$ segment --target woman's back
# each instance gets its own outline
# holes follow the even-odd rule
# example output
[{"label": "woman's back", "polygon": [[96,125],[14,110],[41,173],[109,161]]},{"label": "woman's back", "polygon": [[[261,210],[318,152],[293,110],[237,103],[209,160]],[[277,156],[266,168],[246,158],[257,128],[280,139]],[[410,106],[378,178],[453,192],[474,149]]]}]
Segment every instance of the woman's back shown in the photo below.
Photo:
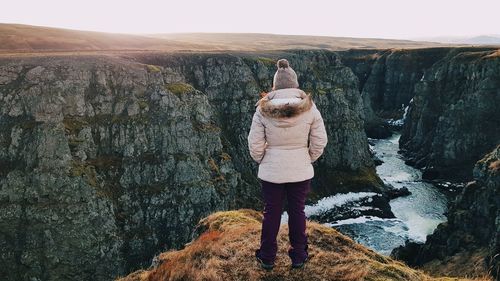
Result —
[{"label": "woman's back", "polygon": [[252,122],[252,126],[248,137],[250,153],[254,160],[259,163],[258,178],[275,183],[296,182],[312,178],[314,174],[312,163],[322,154],[327,142],[327,137],[322,118],[320,113],[309,95],[297,88],[285,88],[270,92],[256,104],[257,108]]},{"label": "woman's back", "polygon": [[286,149],[307,148],[308,142],[309,130],[314,118],[313,112],[311,108],[313,104],[310,96],[306,95],[302,90],[293,88],[288,88],[270,92],[267,96],[267,99],[261,99],[257,108],[260,112],[262,122],[266,129],[266,139],[268,146],[277,148]]}]

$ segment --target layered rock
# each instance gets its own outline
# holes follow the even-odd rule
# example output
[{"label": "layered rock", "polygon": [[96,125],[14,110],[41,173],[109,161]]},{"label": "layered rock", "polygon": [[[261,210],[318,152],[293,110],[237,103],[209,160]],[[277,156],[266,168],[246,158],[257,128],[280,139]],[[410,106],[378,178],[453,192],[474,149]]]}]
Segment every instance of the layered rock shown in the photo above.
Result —
[{"label": "layered rock", "polygon": [[189,280],[335,280],[343,281],[374,280],[410,281],[437,280],[471,280],[469,279],[433,278],[422,272],[410,268],[402,263],[368,249],[333,229],[313,221],[306,221],[306,232],[308,236],[310,258],[303,268],[296,270],[290,269],[290,260],[286,252],[289,243],[287,224],[282,225],[278,235],[278,251],[275,266],[271,272],[260,269],[253,252],[259,247],[262,218],[261,212],[247,209],[241,209],[233,211],[214,213],[200,221],[197,228],[198,236],[182,250],[165,252],[159,255],[157,261],[153,267],[147,270],[140,270],[118,280],[122,281]]},{"label": "layered rock", "polygon": [[[182,73],[186,81],[206,93],[213,107],[217,109],[219,123],[222,129],[223,143],[226,149],[233,159],[236,168],[242,175],[242,189],[248,194],[253,193],[255,199],[260,199],[260,191],[254,188],[258,183],[256,176],[257,166],[247,152],[247,136],[252,116],[255,111],[255,103],[259,98],[259,93],[272,89],[272,78],[276,70],[275,61],[282,57],[286,57],[298,76],[300,87],[311,94],[324,119],[329,141],[323,156],[315,164],[315,177],[313,181],[313,191],[309,198],[311,202],[325,196],[339,192],[358,191],[384,191],[385,187],[375,172],[373,161],[370,156],[366,135],[363,130],[363,103],[358,90],[358,83],[356,77],[349,68],[344,66],[336,53],[325,51],[291,51],[270,53],[263,57],[256,54],[235,54],[181,55],[149,54],[141,56],[139,60],[145,63],[157,65],[167,70]],[[251,201],[243,202],[241,206],[248,206]]]},{"label": "layered rock", "polygon": [[[5,58],[0,62],[0,180],[0,275],[6,280],[54,280],[77,279],[108,280],[149,263],[152,257],[162,249],[178,248],[191,239],[190,232],[199,219],[214,211],[243,207],[261,208],[259,185],[256,176],[257,167],[249,156],[246,139],[259,91],[270,89],[275,60],[281,53],[265,58],[256,55],[202,54],[125,54],[109,56],[76,56]],[[324,117],[329,137],[329,145],[317,165],[313,199],[338,192],[359,190],[382,191],[384,187],[375,172],[363,128],[362,101],[357,90],[357,80],[350,69],[342,65],[333,52],[287,52],[300,78],[301,85],[312,93]]]},{"label": "layered rock", "polygon": [[359,90],[363,98],[365,115],[365,128],[368,136],[374,138],[384,138],[390,135],[390,128],[385,121],[387,119],[398,119],[402,118],[404,109],[415,94],[414,86],[423,76],[424,71],[428,69],[435,63],[444,57],[450,50],[450,48],[428,48],[424,49],[401,49],[379,50],[352,50],[340,53],[343,63],[351,68],[360,81],[359,86]]},{"label": "layered rock", "polygon": [[425,169],[424,178],[446,178],[454,180],[468,180],[472,178],[471,172],[475,162],[497,145],[500,139],[500,112],[497,108],[500,104],[500,56],[498,51],[487,49],[456,49],[451,52],[427,71],[421,81],[415,85],[415,95],[409,109],[403,128],[400,145],[409,163]]},{"label": "layered rock", "polygon": [[189,232],[200,218],[215,210],[229,209],[237,196],[235,192],[240,176],[234,169],[229,155],[224,151],[220,137],[220,129],[213,118],[214,111],[204,94],[178,81],[176,75],[162,74],[156,68],[123,60],[101,57],[46,57],[2,61],[0,69],[0,246],[2,250],[0,258],[0,274],[3,280],[109,280],[146,262],[163,247],[179,247],[190,239]]},{"label": "layered rock", "polygon": [[439,225],[433,234],[427,237],[425,244],[406,243],[407,245],[393,251],[392,255],[412,265],[422,266],[438,273],[452,272],[470,276],[477,274],[491,273],[500,281],[500,164],[500,145],[475,164],[473,172],[474,181],[469,182],[447,212],[448,221]]}]

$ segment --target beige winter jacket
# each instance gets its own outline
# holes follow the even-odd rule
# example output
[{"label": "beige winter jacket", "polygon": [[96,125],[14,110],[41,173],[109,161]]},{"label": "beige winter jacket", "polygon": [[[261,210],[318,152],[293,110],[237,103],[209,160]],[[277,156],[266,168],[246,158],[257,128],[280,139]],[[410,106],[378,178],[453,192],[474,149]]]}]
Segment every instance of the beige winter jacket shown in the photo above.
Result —
[{"label": "beige winter jacket", "polygon": [[248,145],[251,157],[259,164],[257,177],[263,180],[275,183],[296,182],[312,178],[314,174],[312,163],[322,155],[327,142],[327,136],[322,116],[310,96],[300,89],[292,88],[287,88],[270,92],[256,103],[257,108],[254,114],[248,138]]}]

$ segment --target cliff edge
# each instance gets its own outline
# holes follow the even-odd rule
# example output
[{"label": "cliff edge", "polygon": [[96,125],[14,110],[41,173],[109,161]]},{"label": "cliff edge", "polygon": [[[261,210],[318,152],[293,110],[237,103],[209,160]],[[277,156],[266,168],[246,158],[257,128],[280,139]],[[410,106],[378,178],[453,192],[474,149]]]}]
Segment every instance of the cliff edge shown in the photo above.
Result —
[{"label": "cliff edge", "polygon": [[311,258],[302,269],[290,269],[290,261],[286,253],[288,242],[288,228],[286,224],[282,224],[278,237],[278,254],[275,267],[272,271],[268,272],[260,268],[254,256],[254,250],[259,247],[262,217],[262,213],[251,209],[240,209],[232,211],[222,211],[216,212],[201,220],[198,224],[193,235],[196,239],[189,243],[182,250],[172,250],[162,253],[156,258],[152,267],[147,270],[140,270],[118,280],[120,281],[167,280],[403,280],[407,281],[416,280],[469,280],[448,277],[436,278],[431,277],[420,271],[409,268],[405,264],[374,252],[333,229],[308,219],[306,224],[309,243],[309,253]]}]

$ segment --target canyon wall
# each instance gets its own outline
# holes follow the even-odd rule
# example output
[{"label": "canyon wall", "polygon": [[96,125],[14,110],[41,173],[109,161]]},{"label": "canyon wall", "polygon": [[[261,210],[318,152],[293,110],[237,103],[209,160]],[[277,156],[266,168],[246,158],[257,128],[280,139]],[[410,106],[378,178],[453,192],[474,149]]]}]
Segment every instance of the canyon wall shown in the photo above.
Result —
[{"label": "canyon wall", "polygon": [[220,142],[220,129],[213,120],[213,110],[204,94],[190,87],[180,93],[166,86],[165,79],[176,80],[175,76],[164,76],[142,65],[116,59],[87,57],[68,58],[40,58],[2,62],[0,88],[0,188],[0,241],[2,250],[0,272],[4,280],[51,280],[84,279],[108,280],[149,260],[162,247],[179,247],[190,238],[190,231],[200,217],[218,209],[228,209],[232,204],[240,177]]},{"label": "canyon wall", "polygon": [[365,116],[365,129],[368,136],[375,138],[384,138],[389,136],[391,130],[385,120],[388,119],[398,119],[402,118],[404,109],[409,103],[415,94],[415,84],[421,80],[425,71],[442,58],[450,51],[450,48],[427,48],[423,49],[399,49],[377,50],[351,50],[339,53],[342,59],[343,64],[351,68],[360,81],[359,86],[359,91],[363,97]]},{"label": "canyon wall", "polygon": [[[403,124],[400,147],[407,163],[424,169],[423,179],[442,179],[450,181],[472,181],[464,188],[452,204],[447,215],[448,222],[441,224],[424,245],[410,243],[394,251],[394,255],[413,265],[417,265],[436,274],[453,274],[463,276],[479,276],[490,273],[499,278],[498,256],[500,252],[498,244],[500,231],[498,227],[500,202],[498,198],[498,146],[500,142],[500,59],[499,50],[494,48],[435,48],[437,49],[380,51],[372,50],[352,50],[341,54],[344,63],[349,66],[358,77],[360,89],[365,105],[365,128],[368,136],[383,137],[390,134],[389,127],[384,123],[383,118],[396,118],[403,112],[397,107],[401,103],[409,107]],[[487,153],[497,148],[480,160]]]},{"label": "canyon wall", "polygon": [[[153,256],[163,250],[180,247],[191,240],[192,229],[201,218],[215,211],[244,207],[261,208],[259,184],[256,178],[257,167],[249,157],[246,140],[254,105],[262,90],[269,90],[275,68],[272,56],[224,54],[136,54],[71,56],[3,58],[0,62],[0,243],[0,275],[6,280],[108,280],[149,264]],[[375,172],[363,127],[361,98],[358,93],[357,79],[350,69],[342,65],[334,53],[297,51],[288,54],[304,88],[312,93],[325,119],[329,140],[324,156],[317,163],[313,199],[338,192],[354,190],[384,191],[384,187]]]},{"label": "canyon wall", "polygon": [[400,145],[402,152],[407,159],[407,163],[426,170],[423,174],[425,178],[444,178],[450,180],[468,180],[472,178],[471,172],[475,162],[497,145],[500,140],[500,111],[496,110],[500,102],[500,57],[498,49],[489,47],[479,48],[450,48],[449,47],[407,50],[352,50],[339,53],[343,64],[351,68],[358,78],[359,91],[363,99],[365,127],[367,135],[374,138],[387,137],[391,131],[385,120],[403,118],[403,107],[409,106],[402,130]]},{"label": "canyon wall", "polygon": [[460,181],[472,179],[471,172],[475,162],[479,160],[483,155],[494,148],[500,141],[500,112],[497,107],[500,103],[500,55],[498,51],[489,49],[458,49],[452,51],[444,58],[427,71],[421,81],[415,85],[415,95],[411,104],[403,127],[400,145],[409,163],[426,170],[424,174],[424,178],[443,178]]},{"label": "canyon wall", "polygon": [[500,129],[498,112],[500,81],[499,54],[491,49],[442,49],[423,50],[371,50],[336,53],[327,51],[297,51],[258,53],[139,53],[99,55],[24,56],[0,59],[0,245],[0,274],[7,280],[53,280],[76,279],[108,280],[149,264],[153,256],[164,250],[181,247],[192,239],[192,229],[200,219],[217,210],[262,207],[256,164],[249,157],[246,138],[259,93],[271,90],[276,59],[286,57],[297,72],[301,88],[311,93],[324,118],[329,141],[324,154],[315,164],[313,188],[307,203],[338,192],[359,191],[385,192],[386,188],[376,174],[364,130],[381,120],[401,113],[401,104],[410,103],[400,145],[409,163],[426,168],[427,175],[434,170],[453,177],[456,171],[464,171],[498,143]]},{"label": "canyon wall", "polygon": [[448,221],[439,225],[434,233],[428,236],[425,244],[407,243],[406,247],[401,247],[393,251],[393,256],[403,260],[412,265],[423,266],[431,269],[436,273],[444,273],[448,271],[464,275],[473,276],[477,269],[480,273],[488,272],[500,280],[500,178],[500,145],[475,164],[473,171],[474,181],[469,182],[452,204],[447,215]]},{"label": "canyon wall", "polygon": [[326,51],[289,51],[291,52],[270,53],[263,57],[258,54],[237,55],[233,54],[203,55],[194,56],[188,55],[180,55],[166,56],[162,54],[141,56],[138,60],[144,63],[157,65],[178,73],[182,73],[186,81],[207,94],[209,100],[219,116],[219,123],[222,129],[223,143],[227,144],[227,148],[237,169],[242,175],[243,181],[251,188],[257,184],[254,171],[258,168],[248,155],[246,138],[259,93],[272,90],[272,78],[276,69],[275,62],[278,58],[286,57],[298,75],[300,87],[312,95],[323,116],[331,145],[327,145],[324,155],[315,164],[316,173],[313,183],[313,191],[309,199],[314,200],[333,193],[352,191],[384,191],[384,186],[375,173],[373,162],[370,157],[365,133],[363,131],[363,104],[358,91],[357,79],[350,69],[342,65],[337,54]]}]

